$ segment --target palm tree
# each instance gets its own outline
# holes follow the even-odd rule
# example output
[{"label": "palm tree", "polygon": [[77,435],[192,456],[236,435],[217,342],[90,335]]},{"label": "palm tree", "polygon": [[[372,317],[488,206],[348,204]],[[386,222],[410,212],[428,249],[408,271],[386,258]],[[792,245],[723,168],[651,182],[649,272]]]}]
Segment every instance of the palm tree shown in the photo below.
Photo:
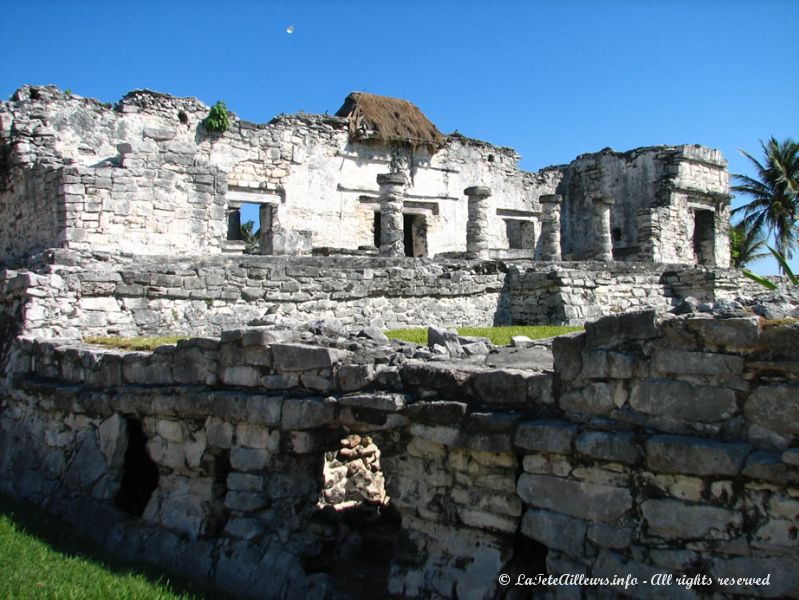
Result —
[{"label": "palm tree", "polygon": [[253,231],[254,227],[254,221],[251,220],[241,224],[240,229],[241,240],[245,242],[245,252],[249,254],[256,254],[259,250],[260,229]]},{"label": "palm tree", "polygon": [[740,221],[729,228],[731,258],[734,267],[741,268],[745,267],[748,263],[756,261],[769,255],[764,237],[762,231],[748,227],[746,221]]},{"label": "palm tree", "polygon": [[767,144],[760,142],[765,157],[763,164],[743,150],[739,151],[753,163],[757,174],[756,178],[737,174],[733,176],[739,185],[732,186],[732,190],[750,197],[749,203],[734,210],[733,214],[742,213],[744,226],[754,232],[766,231],[768,235],[774,237],[777,251],[789,259],[797,240],[797,221],[799,215],[799,145],[789,137],[781,142],[772,137]]}]

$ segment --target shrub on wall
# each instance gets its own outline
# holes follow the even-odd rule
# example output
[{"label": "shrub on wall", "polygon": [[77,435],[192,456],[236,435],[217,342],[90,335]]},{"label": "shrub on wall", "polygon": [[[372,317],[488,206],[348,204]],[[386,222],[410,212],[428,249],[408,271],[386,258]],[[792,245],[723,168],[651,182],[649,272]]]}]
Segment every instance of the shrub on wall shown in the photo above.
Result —
[{"label": "shrub on wall", "polygon": [[224,102],[220,100],[211,108],[208,115],[203,121],[203,125],[208,132],[222,133],[228,129],[229,125],[228,111]]}]

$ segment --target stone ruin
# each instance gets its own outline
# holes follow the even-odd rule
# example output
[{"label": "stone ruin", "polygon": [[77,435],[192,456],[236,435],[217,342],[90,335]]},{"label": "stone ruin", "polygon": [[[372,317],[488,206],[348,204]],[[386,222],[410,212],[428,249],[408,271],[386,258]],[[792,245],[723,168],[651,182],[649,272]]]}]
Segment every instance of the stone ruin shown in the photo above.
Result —
[{"label": "stone ruin", "polygon": [[[607,150],[532,174],[518,169],[516,152],[453,134],[445,137],[410,102],[352,94],[336,116],[281,115],[265,126],[232,119],[225,133],[205,132],[206,105],[151,92],[132,92],[113,107],[48,88],[26,86],[0,107],[0,233],[5,268],[0,275],[0,353],[4,368],[0,397],[0,491],[40,504],[120,556],[146,560],[246,598],[420,598],[799,597],[799,330],[796,292],[760,295],[730,267],[726,233],[729,202],[725,163],[718,152],[695,146],[645,148],[622,154]],[[503,348],[440,327],[492,324],[586,324],[585,332]],[[148,335],[176,331],[186,339],[150,352],[124,352],[85,343],[92,335]],[[429,325],[429,346],[387,340],[384,328]],[[259,242],[248,248],[240,238],[241,206],[259,207]],[[660,575],[710,578],[700,586],[650,584]],[[516,586],[536,573],[584,585]]]},{"label": "stone ruin", "polygon": [[132,91],[114,107],[47,87],[25,86],[0,105],[1,188],[0,250],[7,261],[53,248],[117,254],[187,256],[240,253],[246,249],[240,233],[242,205],[250,205],[259,212],[257,254],[282,255],[378,253],[383,256],[435,257],[441,255],[545,260],[597,260],[728,267],[729,190],[726,162],[718,151],[694,145],[641,148],[624,153],[606,150],[581,156],[568,165],[551,167],[532,173],[518,169],[518,153],[454,133],[444,137],[418,108],[406,101],[360,93],[350,95],[337,115],[280,115],[264,126],[230,117],[230,127],[223,133],[206,131],[202,123],[210,109],[194,98],[177,98],[149,91]]}]

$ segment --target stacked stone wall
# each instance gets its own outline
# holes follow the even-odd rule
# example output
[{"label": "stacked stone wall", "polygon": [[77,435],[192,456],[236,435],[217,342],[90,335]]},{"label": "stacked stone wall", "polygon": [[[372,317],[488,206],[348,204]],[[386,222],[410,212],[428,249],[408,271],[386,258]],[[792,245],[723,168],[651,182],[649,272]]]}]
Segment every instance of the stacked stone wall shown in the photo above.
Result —
[{"label": "stacked stone wall", "polygon": [[[605,315],[652,308],[667,310],[680,300],[664,280],[662,270],[643,266],[609,267],[600,263],[588,264],[572,263],[545,269],[535,267],[524,269],[512,268],[509,273],[509,304],[514,323],[525,324],[556,324],[579,325]],[[703,292],[712,295],[712,289],[709,285]]]},{"label": "stacked stone wall", "polygon": [[23,331],[33,335],[70,338],[103,335],[162,335],[170,332],[191,335],[218,335],[223,329],[253,324],[297,324],[320,318],[336,318],[348,325],[396,328],[431,325],[451,327],[469,326],[555,324],[579,325],[605,315],[649,308],[667,310],[689,296],[708,302],[740,295],[741,276],[738,271],[717,269],[616,265],[583,263],[539,264],[526,262],[466,261],[435,262],[424,260],[342,257],[287,258],[259,256],[225,256],[178,259],[159,257],[141,259],[57,252],[40,256],[41,262],[27,262],[29,269],[3,271],[5,284],[24,288]]},{"label": "stacked stone wall", "polygon": [[57,252],[41,256],[42,261],[26,263],[30,270],[5,270],[4,280],[25,288],[24,331],[33,335],[70,338],[100,335],[161,335],[172,332],[192,335],[217,335],[224,329],[253,324],[297,324],[320,318],[336,318],[348,325],[396,328],[431,325],[451,327],[503,325],[563,324],[578,325],[605,315],[649,308],[667,310],[689,295],[706,302],[737,296],[741,273],[733,270],[647,266],[566,263],[541,265],[528,262],[506,263],[495,261],[438,261],[384,258],[228,256],[177,259],[164,257],[130,258]]},{"label": "stacked stone wall", "polygon": [[27,287],[24,318],[26,332],[51,337],[85,337],[93,335],[163,335],[170,332],[199,335],[217,335],[224,329],[250,324],[301,323],[320,318],[336,318],[348,325],[387,328],[422,326],[429,324],[451,326],[510,324],[510,317],[502,299],[506,267],[500,263],[458,262],[436,263],[424,260],[341,257],[293,258],[258,256],[226,256],[179,260],[164,258],[127,260],[89,260],[61,253],[54,264],[37,266],[36,272],[6,270],[6,279]]},{"label": "stacked stone wall", "polygon": [[[264,595],[294,587],[311,597],[326,597],[331,584],[324,573],[306,574],[302,566],[319,552],[320,532],[314,517],[323,482],[324,453],[339,450],[344,431],[370,433],[379,447],[388,496],[402,519],[399,543],[392,560],[386,589],[404,597],[488,598],[504,590],[496,584],[500,572],[516,573],[520,538],[545,546],[547,573],[638,579],[632,587],[615,586],[615,591],[637,598],[651,597],[663,589],[642,583],[657,574],[712,576],[708,590],[720,597],[795,597],[799,592],[796,527],[799,499],[798,326],[765,323],[757,318],[657,317],[653,311],[600,319],[581,333],[554,340],[554,372],[500,368],[415,359],[412,347],[359,338],[319,338],[266,328],[230,331],[218,339],[192,339],[151,353],[121,353],[63,341],[18,339],[11,351],[0,429],[0,477],[4,491],[57,507],[69,518],[75,498],[86,497],[105,507],[119,488],[127,425],[132,417],[142,422],[149,454],[162,473],[142,520],[125,520],[107,507],[94,531],[110,548],[141,554],[241,593],[254,580],[273,582]],[[769,585],[723,586],[718,577],[768,577]],[[666,591],[688,598],[700,597],[700,591],[674,586]],[[549,588],[554,597],[573,597],[574,588]],[[608,588],[585,588],[599,598]]]}]

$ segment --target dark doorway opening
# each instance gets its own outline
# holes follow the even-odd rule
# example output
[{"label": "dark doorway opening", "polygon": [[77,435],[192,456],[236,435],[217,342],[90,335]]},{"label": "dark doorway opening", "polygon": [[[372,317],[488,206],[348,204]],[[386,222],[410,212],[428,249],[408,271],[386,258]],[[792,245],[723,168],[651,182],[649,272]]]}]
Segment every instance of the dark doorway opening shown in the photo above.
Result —
[{"label": "dark doorway opening", "polygon": [[422,257],[427,256],[427,225],[424,215],[414,214],[403,214],[404,250],[405,256],[410,257]]},{"label": "dark doorway opening", "polygon": [[715,264],[714,255],[714,211],[697,209],[694,214],[693,249],[695,257],[697,263],[703,265],[711,265]]},{"label": "dark doorway opening", "polygon": [[414,215],[404,214],[403,219],[404,247],[405,257],[414,257],[413,239],[413,229]]},{"label": "dark doorway opening", "polygon": [[123,472],[120,488],[115,499],[116,506],[133,515],[142,516],[153,492],[158,487],[159,474],[157,465],[153,462],[146,450],[146,441],[141,422],[137,419],[127,419],[128,443],[124,459]]},{"label": "dark doorway opening", "polygon": [[389,573],[398,541],[402,534],[400,513],[391,505],[384,486],[385,481],[382,469],[382,448],[393,454],[404,451],[405,446],[398,435],[379,433],[372,435],[351,433],[339,441],[338,446],[325,453],[322,468],[323,481],[318,502],[310,518],[312,528],[320,532],[319,539],[321,543],[316,554],[304,557],[303,566],[308,573],[324,572],[328,574],[335,589],[350,600],[370,600],[377,597],[387,597]]},{"label": "dark doorway opening", "polygon": [[381,213],[378,211],[374,212],[373,231],[373,243],[375,247],[379,249],[381,244]]},{"label": "dark doorway opening", "polygon": [[239,241],[242,239],[241,230],[241,214],[240,207],[229,207],[227,213],[227,220],[228,226],[226,239],[229,241]]},{"label": "dark doorway opening", "polygon": [[524,221],[512,219],[505,219],[506,230],[506,234],[508,241],[508,249],[523,249],[532,250],[535,246],[534,222]]},{"label": "dark doorway opening", "polygon": [[[501,570],[508,574],[511,582],[518,581],[520,577],[534,577],[539,574],[548,575],[547,563],[548,547],[519,533],[515,536],[512,558]],[[510,585],[498,590],[497,600],[532,600],[539,597],[534,588],[524,588],[520,589]]]}]

